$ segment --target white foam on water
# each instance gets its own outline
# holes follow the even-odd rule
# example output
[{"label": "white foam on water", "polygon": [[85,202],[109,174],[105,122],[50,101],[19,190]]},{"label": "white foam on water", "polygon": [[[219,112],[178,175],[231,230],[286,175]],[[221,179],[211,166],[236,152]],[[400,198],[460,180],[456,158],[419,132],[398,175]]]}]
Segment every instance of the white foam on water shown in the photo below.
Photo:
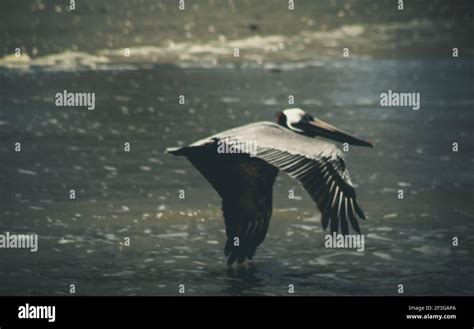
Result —
[{"label": "white foam on water", "polygon": [[367,233],[367,238],[376,240],[385,241],[393,241],[393,239],[387,238],[373,233],[369,233],[368,235]]},{"label": "white foam on water", "polygon": [[222,98],[221,96],[221,101],[224,103],[236,103],[240,101],[240,98],[238,97],[223,96]]},{"label": "white foam on water", "polygon": [[315,265],[326,266],[334,262],[332,262],[322,257],[319,257],[315,259],[308,262],[311,265]]},{"label": "white foam on water", "polygon": [[28,175],[35,175],[33,176],[39,175],[36,172],[28,170],[20,169],[18,169],[18,173]]},{"label": "white foam on water", "polygon": [[382,231],[389,232],[394,230],[390,227],[379,227],[374,229],[377,231]]},{"label": "white foam on water", "polygon": [[190,235],[186,232],[179,232],[175,233],[161,234],[157,235],[158,238],[166,238],[183,237],[187,237]]},{"label": "white foam on water", "polygon": [[306,231],[316,231],[318,230],[317,227],[313,226],[298,224],[294,224],[290,226],[294,227],[299,228]]},{"label": "white foam on water", "polygon": [[[69,70],[133,70],[139,68],[149,68],[158,63],[171,63],[182,67],[219,68],[254,65],[268,69],[289,70],[301,69],[310,66],[319,66],[326,65],[321,59],[334,59],[346,45],[356,44],[364,48],[382,47],[396,43],[402,30],[412,33],[416,31],[420,34],[432,32],[433,24],[426,20],[414,20],[409,22],[376,24],[357,24],[343,25],[330,30],[304,30],[298,33],[289,35],[254,35],[236,39],[222,37],[211,40],[179,41],[167,40],[158,45],[148,45],[113,49],[99,49],[91,53],[67,50],[59,53],[33,57],[24,52],[21,56],[9,55],[0,58],[0,68],[29,71],[42,70],[62,71]],[[370,55],[354,53],[350,55],[352,59],[368,59]],[[351,61],[342,61],[332,64],[341,66],[350,65]],[[372,105],[372,100],[361,99],[361,105]],[[125,57],[124,48],[130,49],[130,56]],[[416,38],[412,37],[404,43],[417,42]],[[239,52],[239,57],[234,56],[237,48]]]},{"label": "white foam on water", "polygon": [[40,57],[32,58],[27,54],[22,54],[21,56],[9,55],[0,58],[0,67],[12,69],[28,70],[35,67],[42,68],[49,68],[53,70],[74,70],[81,67],[92,69],[97,69],[100,64],[105,64],[109,63],[109,59],[107,57],[90,54],[84,52],[66,51],[61,53],[47,55]]},{"label": "white foam on water", "polygon": [[443,256],[450,254],[450,250],[446,248],[443,248],[443,249],[428,245],[423,245],[423,246],[415,248],[412,248],[412,251],[413,250],[426,255],[445,255]]},{"label": "white foam on water", "polygon": [[387,260],[391,260],[392,258],[389,254],[378,252],[374,252],[373,255],[382,259]]},{"label": "white foam on water", "polygon": [[109,234],[105,234],[105,238],[110,241],[115,241],[119,239],[114,235],[115,234],[110,233]]}]

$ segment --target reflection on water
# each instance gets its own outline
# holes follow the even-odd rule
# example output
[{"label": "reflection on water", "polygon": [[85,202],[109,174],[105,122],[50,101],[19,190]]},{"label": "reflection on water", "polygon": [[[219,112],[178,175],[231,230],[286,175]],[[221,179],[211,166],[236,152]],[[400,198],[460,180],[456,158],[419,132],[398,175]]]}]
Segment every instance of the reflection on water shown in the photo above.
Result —
[{"label": "reflection on water", "polygon": [[[303,225],[295,218],[303,214],[298,211],[277,211],[272,220],[269,236],[257,252],[254,260],[238,266],[226,267],[222,248],[225,238],[222,219],[211,213],[211,219],[201,222],[195,218],[181,218],[173,211],[166,211],[161,219],[133,221],[131,215],[123,215],[98,223],[85,213],[83,223],[58,227],[56,221],[34,230],[40,234],[40,251],[34,255],[18,250],[7,251],[2,259],[2,294],[67,294],[67,285],[75,283],[80,294],[155,295],[177,295],[179,284],[185,284],[187,295],[288,295],[288,285],[293,284],[297,295],[394,295],[397,283],[403,283],[410,294],[468,294],[474,291],[469,279],[474,269],[472,264],[474,236],[472,225],[450,224],[449,228],[434,228],[446,226],[439,217],[415,215],[411,218],[397,219],[368,219],[365,227],[366,241],[364,252],[342,249],[324,249],[324,235],[317,220],[312,220]],[[452,247],[451,240],[453,235],[461,237],[462,246]],[[384,211],[371,201],[370,206],[373,212]],[[124,237],[130,237],[131,245],[127,248],[122,242]],[[469,223],[467,218],[461,218],[456,221]],[[18,225],[13,231],[26,230]]]},{"label": "reflection on water", "polygon": [[224,280],[227,287],[223,291],[224,294],[235,295],[241,295],[245,293],[253,294],[252,293],[253,290],[264,290],[266,285],[266,280],[262,278],[259,278],[258,265],[255,265],[252,261],[246,266],[228,267],[227,272],[227,276]]}]

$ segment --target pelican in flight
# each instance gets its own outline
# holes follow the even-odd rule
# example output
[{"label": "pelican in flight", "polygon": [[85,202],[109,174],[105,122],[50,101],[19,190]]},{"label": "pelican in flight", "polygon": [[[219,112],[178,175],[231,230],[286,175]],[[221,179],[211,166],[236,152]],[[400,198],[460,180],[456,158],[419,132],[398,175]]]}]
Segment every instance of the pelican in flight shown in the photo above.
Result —
[{"label": "pelican in flight", "polygon": [[342,152],[335,144],[324,141],[319,138],[326,138],[337,142],[360,146],[373,147],[372,143],[357,138],[307,114],[302,109],[294,108],[277,113],[275,122],[257,122],[225,131],[198,141],[187,146],[167,149],[167,153],[179,156],[185,156],[210,183],[222,199],[222,207],[226,230],[227,240],[224,251],[229,265],[235,262],[242,263],[247,259],[252,260],[258,246],[264,241],[268,229],[272,211],[272,190],[277,174],[281,171],[298,180],[314,201],[321,213],[321,221],[324,231],[329,227],[330,231],[347,235],[351,226],[355,232],[360,233],[358,218],[366,219],[357,201],[355,191],[346,168]]}]

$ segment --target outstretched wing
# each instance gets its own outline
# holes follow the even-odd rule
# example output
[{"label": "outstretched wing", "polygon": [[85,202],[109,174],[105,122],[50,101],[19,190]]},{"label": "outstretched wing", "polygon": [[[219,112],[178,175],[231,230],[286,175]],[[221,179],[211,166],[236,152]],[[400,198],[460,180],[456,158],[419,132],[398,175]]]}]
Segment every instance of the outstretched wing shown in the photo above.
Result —
[{"label": "outstretched wing", "polygon": [[[358,203],[355,191],[345,164],[342,151],[334,144],[318,139],[295,133],[274,123],[266,122],[260,122],[225,131],[210,138],[213,140],[218,140],[237,145],[243,145],[247,142],[258,146],[254,156],[283,171],[300,181],[305,189],[316,203],[321,213],[321,221],[324,229],[330,228],[331,232],[341,232],[345,234],[349,234],[349,224],[356,232],[360,233],[358,218],[365,219],[365,215]],[[209,139],[196,142],[192,145],[201,145],[209,140]]]},{"label": "outstretched wing", "polygon": [[324,229],[329,226],[331,232],[341,232],[344,234],[349,234],[349,223],[356,232],[361,233],[357,219],[359,217],[365,220],[365,216],[357,201],[355,191],[352,184],[343,159],[335,153],[331,153],[313,158],[308,158],[304,156],[292,154],[278,149],[263,148],[259,151],[257,156],[287,173],[292,177],[298,179],[317,205],[321,213],[321,222]]},{"label": "outstretched wing", "polygon": [[196,147],[184,148],[172,153],[185,155],[212,185],[222,198],[222,208],[225,221],[227,240],[225,247],[225,254],[228,258],[228,265],[236,262],[241,263],[248,259],[252,259],[258,246],[263,242],[268,229],[272,211],[272,192],[273,184],[278,173],[278,169],[260,159],[251,157],[247,154],[221,154],[217,152],[216,141]]}]

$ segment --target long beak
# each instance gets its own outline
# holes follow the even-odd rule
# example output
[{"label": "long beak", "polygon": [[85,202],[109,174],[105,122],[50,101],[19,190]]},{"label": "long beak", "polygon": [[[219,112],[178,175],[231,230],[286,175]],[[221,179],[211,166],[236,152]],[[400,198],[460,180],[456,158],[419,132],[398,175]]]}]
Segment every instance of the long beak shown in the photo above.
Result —
[{"label": "long beak", "polygon": [[308,121],[299,123],[297,127],[302,129],[312,135],[325,137],[342,143],[349,143],[347,144],[358,146],[373,147],[372,143],[355,137],[321,120],[317,119],[313,119]]}]

